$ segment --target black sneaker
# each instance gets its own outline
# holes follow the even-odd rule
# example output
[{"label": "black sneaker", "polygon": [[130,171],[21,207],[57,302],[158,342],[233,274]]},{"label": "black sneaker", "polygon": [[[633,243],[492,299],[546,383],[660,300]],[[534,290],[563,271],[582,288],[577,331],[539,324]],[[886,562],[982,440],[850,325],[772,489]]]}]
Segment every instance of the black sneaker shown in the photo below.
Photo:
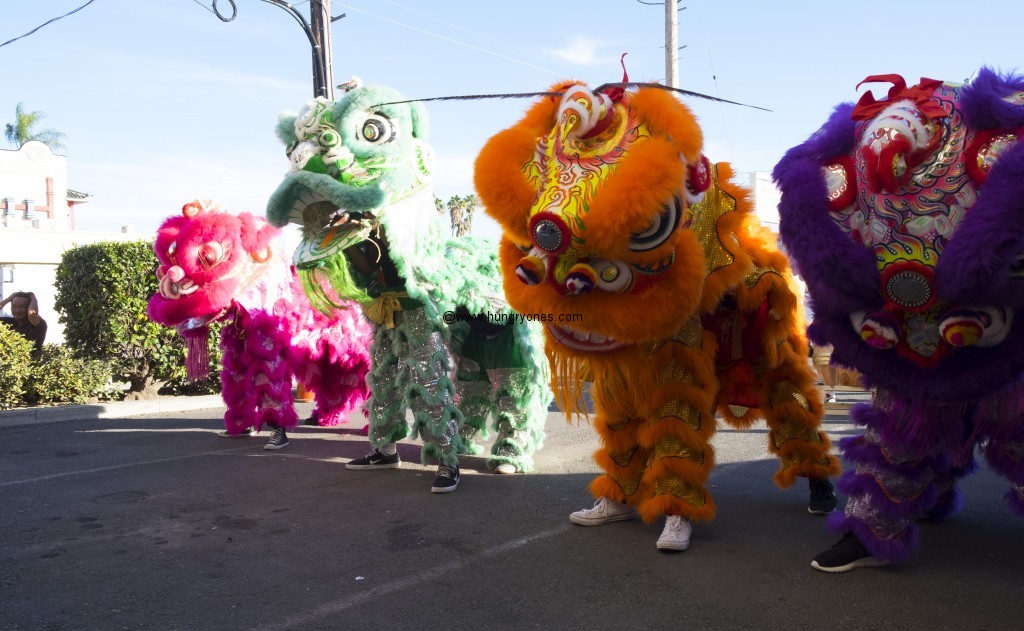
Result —
[{"label": "black sneaker", "polygon": [[438,467],[434,481],[430,491],[433,493],[449,493],[455,491],[459,483],[460,475],[459,468],[442,464]]},{"label": "black sneaker", "polygon": [[346,468],[352,470],[385,469],[399,468],[401,464],[400,458],[397,451],[391,455],[383,454],[374,448],[369,454],[359,459],[353,460],[346,464]]},{"label": "black sneaker", "polygon": [[288,438],[284,429],[280,427],[275,427],[269,441],[264,447],[265,450],[278,450],[287,447],[290,443]]},{"label": "black sneaker", "polygon": [[318,411],[314,410],[309,417],[305,420],[303,424],[307,426],[319,426]]},{"label": "black sneaker", "polygon": [[845,572],[862,567],[878,567],[888,565],[887,561],[880,560],[870,555],[858,538],[849,531],[840,541],[831,548],[817,555],[811,563],[811,567],[820,571],[831,573],[838,573]]},{"label": "black sneaker", "polygon": [[817,515],[825,515],[834,511],[837,506],[837,500],[835,491],[831,482],[826,478],[819,479],[809,478],[809,482],[810,498],[808,508],[808,512]]}]

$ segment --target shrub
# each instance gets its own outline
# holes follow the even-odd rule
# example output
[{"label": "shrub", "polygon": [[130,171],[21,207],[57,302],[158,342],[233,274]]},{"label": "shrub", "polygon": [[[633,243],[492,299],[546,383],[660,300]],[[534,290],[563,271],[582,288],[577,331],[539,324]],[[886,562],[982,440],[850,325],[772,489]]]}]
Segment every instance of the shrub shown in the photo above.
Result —
[{"label": "shrub", "polygon": [[25,384],[25,401],[32,404],[73,403],[84,403],[89,399],[109,400],[120,393],[111,385],[111,371],[109,365],[103,361],[76,357],[68,347],[54,344],[45,344],[41,354],[33,363],[30,377]]},{"label": "shrub", "polygon": [[23,387],[25,382],[29,377],[31,368],[31,356],[33,345],[15,330],[5,325],[0,325],[0,409],[7,409],[22,405],[24,391]]},{"label": "shrub", "polygon": [[208,325],[210,330],[208,341],[207,350],[210,359],[209,376],[206,380],[192,381],[183,375],[174,377],[165,385],[159,391],[161,395],[196,395],[217,394],[221,393],[221,380],[220,382],[222,352],[219,347],[221,330],[225,324],[221,322],[212,322]]},{"label": "shrub", "polygon": [[115,379],[130,383],[129,391],[153,397],[164,383],[184,376],[185,357],[184,342],[175,331],[150,321],[146,311],[148,300],[159,288],[155,272],[157,261],[149,241],[131,242],[102,242],[73,248],[66,251],[57,270],[55,306],[65,327],[65,340],[77,356],[108,362]]}]

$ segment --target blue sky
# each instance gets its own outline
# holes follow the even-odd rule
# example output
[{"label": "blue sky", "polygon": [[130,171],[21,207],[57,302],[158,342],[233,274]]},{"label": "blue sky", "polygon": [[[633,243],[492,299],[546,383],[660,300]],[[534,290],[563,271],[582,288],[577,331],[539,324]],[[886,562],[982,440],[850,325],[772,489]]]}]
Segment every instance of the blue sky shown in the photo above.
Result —
[{"label": "blue sky", "polygon": [[[86,8],[0,49],[0,123],[12,122],[17,102],[48,115],[42,124],[65,132],[70,186],[94,196],[76,215],[79,230],[114,230],[131,223],[137,232],[150,232],[193,197],[212,197],[231,209],[260,213],[288,164],[273,130],[280,111],[299,109],[312,95],[310,48],[300,26],[282,9],[258,0],[236,0],[237,18],[224,24],[209,9],[212,0],[96,0]],[[870,74],[899,73],[912,84],[922,76],[954,81],[968,80],[982,64],[1007,72],[1024,65],[1024,49],[1011,25],[1024,19],[1020,2],[915,2],[862,0],[858,2],[727,0],[679,0],[680,86],[686,89],[767,108],[772,112],[688,99],[705,132],[705,153],[714,161],[731,161],[737,172],[770,171],[786,150],[812,134],[838,102],[857,100],[856,84]],[[352,0],[331,3],[332,15],[348,15],[332,25],[334,84],[356,75],[367,82],[389,84],[411,99],[451,95],[542,91],[561,78],[574,78],[597,84],[621,79],[620,56],[624,52],[631,81],[664,81],[664,8],[629,0],[513,0]],[[515,122],[530,104],[526,99],[428,103],[436,162],[435,194],[443,199],[471,193],[473,158],[491,135]],[[83,4],[86,0],[18,1],[4,6],[0,44]],[[480,219],[474,233],[496,235],[494,223]],[[228,0],[217,1],[222,13],[231,14]],[[308,1],[292,4],[308,17]],[[888,86],[875,85],[875,95],[883,95]]]}]

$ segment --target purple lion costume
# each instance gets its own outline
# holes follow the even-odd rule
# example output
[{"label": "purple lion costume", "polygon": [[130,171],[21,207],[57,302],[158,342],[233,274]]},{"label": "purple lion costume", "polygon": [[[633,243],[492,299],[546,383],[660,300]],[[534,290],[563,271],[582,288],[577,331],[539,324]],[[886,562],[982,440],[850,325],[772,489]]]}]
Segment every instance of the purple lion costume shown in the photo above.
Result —
[{"label": "purple lion costume", "polygon": [[220,342],[223,351],[222,394],[227,410],[225,415],[226,435],[242,435],[267,423],[284,441],[272,439],[267,448],[278,448],[288,443],[283,431],[298,424],[292,396],[293,376],[315,394],[317,422],[324,427],[343,423],[348,412],[362,405],[368,395],[365,377],[369,368],[370,329],[358,308],[336,310],[329,317],[311,307],[296,274],[274,243],[280,231],[250,213],[231,214],[206,200],[186,203],[181,215],[170,217],[159,228],[154,246],[158,261],[159,292],[151,297],[148,310],[151,320],[175,328],[188,340],[188,377],[205,378],[208,362],[206,350],[210,321],[225,320]]},{"label": "purple lion costume", "polygon": [[864,81],[892,83],[887,98],[876,101],[870,90],[855,104],[839,105],[821,130],[788,152],[772,173],[782,192],[780,235],[808,288],[816,314],[808,334],[814,343],[833,345],[832,363],[858,370],[877,393],[873,404],[860,404],[852,410],[852,420],[865,428],[864,434],[839,443],[848,468],[838,485],[849,497],[844,513],[831,516],[829,526],[846,537],[811,563],[815,569],[833,572],[906,560],[918,546],[917,519],[948,517],[961,507],[958,479],[976,469],[974,450],[979,446],[992,469],[1011,482],[1005,500],[1013,512],[1024,518],[1024,324],[1015,312],[1024,306],[1024,142],[1024,76],[983,68],[969,85],[952,85],[928,78],[909,88],[899,75],[870,76]]}]

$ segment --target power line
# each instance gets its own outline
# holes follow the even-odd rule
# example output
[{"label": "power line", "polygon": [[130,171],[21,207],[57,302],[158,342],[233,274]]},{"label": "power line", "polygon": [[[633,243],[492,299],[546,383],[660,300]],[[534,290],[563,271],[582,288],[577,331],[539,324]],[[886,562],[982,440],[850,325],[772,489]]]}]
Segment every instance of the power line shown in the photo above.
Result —
[{"label": "power line", "polygon": [[208,11],[215,14],[216,16],[216,13],[212,8],[208,7],[200,2],[200,0],[193,0],[193,3],[194,2]]},{"label": "power line", "polygon": [[51,19],[21,36],[12,39],[0,44],[0,47],[2,47],[29,36],[44,27],[54,22],[77,12],[96,1],[94,0],[88,0],[85,4],[63,15]]},{"label": "power line", "polygon": [[383,2],[442,24],[495,43],[505,47],[537,58],[546,59],[545,56],[526,49],[521,48],[500,40],[441,19],[431,15],[389,0],[380,0]]},{"label": "power line", "polygon": [[386,17],[372,13],[368,11],[339,2],[332,2],[332,3],[349,10],[354,11],[419,32],[453,43],[469,48],[515,63],[560,77],[564,77],[564,73],[535,65],[494,51],[483,48],[452,38],[448,37]]}]

